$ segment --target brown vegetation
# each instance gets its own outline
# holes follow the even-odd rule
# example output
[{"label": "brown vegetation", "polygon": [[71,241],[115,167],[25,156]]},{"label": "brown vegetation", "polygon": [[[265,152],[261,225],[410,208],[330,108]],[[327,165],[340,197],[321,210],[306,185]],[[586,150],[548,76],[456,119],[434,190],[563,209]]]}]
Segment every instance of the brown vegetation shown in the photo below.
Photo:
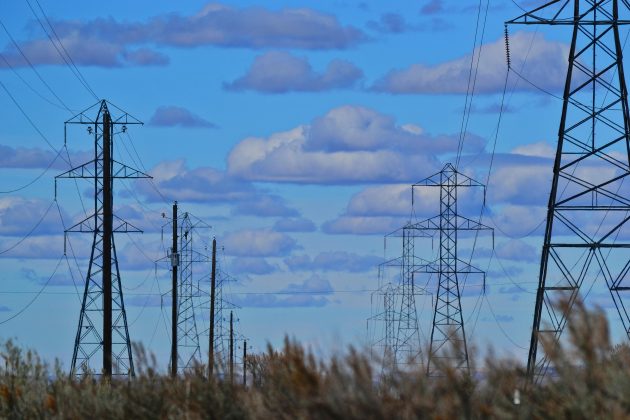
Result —
[{"label": "brown vegetation", "polygon": [[[287,341],[281,352],[269,349],[267,353],[250,357],[248,365],[250,382],[247,387],[227,381],[208,381],[201,370],[175,380],[157,372],[155,360],[149,359],[141,348],[136,349],[138,374],[133,380],[108,382],[90,377],[79,380],[69,379],[58,365],[51,369],[32,352],[24,352],[8,341],[3,348],[4,367],[0,368],[0,417],[5,418],[123,418],[303,419],[482,418],[626,418],[630,415],[630,350],[627,345],[612,347],[608,337],[608,328],[603,312],[587,312],[581,305],[577,305],[567,331],[570,338],[565,345],[550,352],[557,374],[537,386],[526,386],[524,366],[512,362],[488,357],[480,370],[482,379],[462,374],[445,366],[440,367],[441,377],[427,379],[422,371],[381,373],[361,352],[350,350],[346,356],[334,358],[326,362],[319,361],[297,344]],[[520,395],[520,404],[514,403],[516,389]]]}]

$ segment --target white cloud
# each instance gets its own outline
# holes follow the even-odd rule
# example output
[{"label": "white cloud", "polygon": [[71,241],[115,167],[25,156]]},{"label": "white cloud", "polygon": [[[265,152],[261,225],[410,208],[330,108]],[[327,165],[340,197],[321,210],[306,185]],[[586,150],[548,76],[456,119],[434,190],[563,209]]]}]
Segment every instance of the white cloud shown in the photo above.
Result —
[{"label": "white cloud", "polygon": [[[373,90],[397,94],[414,93],[434,94],[445,93],[461,94],[467,92],[471,56],[467,55],[462,57],[436,65],[414,64],[402,70],[393,70],[374,84]],[[557,91],[564,87],[568,54],[568,46],[562,43],[546,40],[542,34],[534,33],[518,32],[510,36],[510,47],[512,67],[520,71],[524,62],[526,63],[522,73],[530,81],[543,89]],[[481,49],[477,48],[474,53],[475,59],[481,53],[475,87],[476,93],[499,93],[503,90],[505,74],[507,70],[505,44],[504,38],[502,37],[495,41],[484,45]],[[529,84],[521,81],[516,87],[520,90],[536,90]]]},{"label": "white cloud", "polygon": [[297,243],[294,239],[283,233],[273,231],[269,229],[249,229],[244,230],[229,232],[224,236],[222,241],[227,255],[251,257],[261,257],[282,256],[287,255],[293,250],[297,248]]},{"label": "white cloud", "polygon": [[315,72],[306,58],[296,57],[286,52],[280,51],[271,51],[257,57],[251,67],[246,74],[229,83],[224,84],[225,89],[234,91],[251,90],[267,93],[283,93],[293,91],[301,91],[310,92],[352,87],[357,81],[363,77],[363,72],[350,62],[338,59],[330,62],[323,73]]},{"label": "white cloud", "polygon": [[[310,126],[300,126],[288,131],[275,133],[267,138],[250,137],[243,140],[234,147],[228,157],[228,174],[251,181],[335,184],[388,182],[414,182],[437,171],[442,167],[436,156],[455,152],[457,147],[457,135],[430,136],[417,129],[398,126],[393,118],[360,106],[343,106],[332,110],[322,117],[315,119]],[[471,134],[467,144],[473,151],[483,149],[483,140]]]}]

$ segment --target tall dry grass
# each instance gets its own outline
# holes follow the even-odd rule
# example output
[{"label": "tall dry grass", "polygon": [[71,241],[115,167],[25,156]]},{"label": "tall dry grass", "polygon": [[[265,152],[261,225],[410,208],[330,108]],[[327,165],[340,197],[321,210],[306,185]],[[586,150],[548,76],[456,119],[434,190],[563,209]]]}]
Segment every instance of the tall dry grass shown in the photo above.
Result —
[{"label": "tall dry grass", "polygon": [[[445,365],[439,365],[440,377],[427,379],[422,369],[399,372],[380,372],[363,352],[350,349],[347,354],[324,361],[318,360],[297,343],[287,340],[280,352],[270,348],[266,353],[250,357],[248,361],[248,387],[239,383],[207,379],[202,368],[176,380],[157,371],[155,362],[141,347],[135,349],[138,376],[130,381],[107,381],[88,376],[81,380],[70,379],[59,365],[48,366],[34,352],[22,350],[9,341],[0,351],[5,365],[0,367],[0,417],[12,419],[33,418],[86,418],[261,419],[303,419],[524,418],[630,418],[630,347],[623,345],[614,347],[610,344],[607,322],[602,312],[589,312],[579,303],[567,328],[569,341],[549,352],[557,375],[540,385],[525,387],[525,369],[521,364],[488,356],[479,369],[482,375],[468,376]],[[520,394],[520,405],[513,404],[516,389]]]}]

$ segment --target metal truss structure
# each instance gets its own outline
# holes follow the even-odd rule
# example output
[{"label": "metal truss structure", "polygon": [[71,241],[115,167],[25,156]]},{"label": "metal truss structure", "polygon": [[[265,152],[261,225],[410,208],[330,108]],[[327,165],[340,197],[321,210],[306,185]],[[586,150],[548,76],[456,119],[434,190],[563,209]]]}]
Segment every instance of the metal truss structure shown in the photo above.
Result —
[{"label": "metal truss structure", "polygon": [[199,220],[193,220],[189,213],[185,212],[179,222],[180,229],[179,236],[180,243],[179,250],[179,278],[177,308],[177,342],[178,368],[181,372],[194,369],[195,365],[203,363],[202,357],[197,319],[200,315],[201,307],[199,300],[201,296],[201,292],[198,281],[196,285],[193,269],[194,264],[199,263],[209,264],[210,260],[209,256],[194,249],[193,242],[196,230],[203,229],[210,229],[210,226]]},{"label": "metal truss structure", "polygon": [[459,276],[475,274],[482,275],[485,285],[485,273],[466,262],[458,258],[458,231],[493,231],[488,227],[458,214],[457,201],[458,189],[464,187],[479,187],[485,190],[485,186],[460,173],[449,162],[440,172],[413,185],[413,187],[436,187],[440,189],[440,215],[408,226],[408,228],[424,232],[439,232],[439,258],[431,263],[416,266],[412,272],[438,275],[438,286],[436,295],[427,365],[427,376],[434,376],[439,374],[435,367],[436,361],[447,363],[454,368],[469,372],[469,360],[461,302]]},{"label": "metal truss structure", "polygon": [[630,229],[630,206],[628,178],[630,171],[630,151],[628,103],[619,27],[630,22],[619,18],[619,7],[627,14],[630,8],[629,1],[607,0],[555,0],[547,3],[506,23],[524,25],[536,24],[568,26],[573,30],[558,138],[542,253],[528,362],[528,375],[532,381],[539,382],[551,367],[548,355],[554,349],[542,345],[557,346],[573,305],[583,288],[591,288],[596,284],[605,285],[619,314],[626,335],[630,335],[630,319],[626,308],[630,276]]},{"label": "metal truss structure", "polygon": [[[90,372],[107,376],[118,375],[134,375],[133,361],[117,256],[114,238],[114,233],[140,232],[140,230],[113,214],[113,179],[150,178],[150,176],[117,161],[113,157],[115,127],[120,127],[120,132],[126,132],[128,125],[143,124],[125,112],[103,100],[65,122],[67,137],[67,126],[76,124],[88,126],[88,133],[94,137],[94,159],[57,176],[55,182],[59,179],[72,178],[92,179],[94,183],[94,213],[68,229],[64,233],[79,232],[92,234],[93,240],[71,365],[71,375],[80,375]],[[116,115],[111,114],[110,106]]]}]

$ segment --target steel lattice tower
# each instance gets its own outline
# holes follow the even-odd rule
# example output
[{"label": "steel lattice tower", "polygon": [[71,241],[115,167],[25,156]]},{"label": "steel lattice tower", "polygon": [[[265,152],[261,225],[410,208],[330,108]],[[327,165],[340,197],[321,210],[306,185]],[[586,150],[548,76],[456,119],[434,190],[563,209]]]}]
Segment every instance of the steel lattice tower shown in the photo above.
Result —
[{"label": "steel lattice tower", "polygon": [[[570,313],[582,286],[589,288],[598,283],[607,287],[621,319],[626,335],[630,335],[630,320],[626,308],[630,263],[629,223],[630,207],[627,178],[630,168],[629,122],[627,92],[623,65],[619,26],[629,24],[628,20],[619,20],[617,0],[555,0],[509,22],[513,24],[565,25],[572,28],[572,37],[550,196],[549,200],[528,362],[528,375],[534,381],[540,381],[550,367],[550,362],[541,343],[557,345]],[[630,4],[623,0],[627,13]],[[560,300],[567,304],[559,307]]]},{"label": "steel lattice tower", "polygon": [[416,266],[415,247],[415,237],[417,233],[410,222],[402,228],[402,255],[401,262],[400,305],[396,335],[394,343],[394,363],[397,365],[421,363],[422,357],[420,334],[418,322],[416,303],[416,294],[424,294],[424,290],[416,287],[415,283],[414,272]]},{"label": "steel lattice tower", "polygon": [[[65,131],[67,137],[67,126],[74,124],[87,125],[89,134],[94,135],[94,159],[57,176],[55,180],[65,178],[81,178],[94,180],[94,214],[88,217],[66,230],[66,234],[72,232],[92,233],[93,242],[88,269],[71,365],[71,375],[80,375],[84,372],[93,371],[107,376],[116,375],[134,375],[133,361],[119,269],[114,239],[114,233],[142,232],[113,214],[113,179],[151,178],[147,175],[113,159],[114,128],[119,126],[124,133],[129,125],[142,123],[125,112],[118,109],[120,115],[111,115],[109,107],[116,108],[103,100],[67,121]],[[95,117],[88,115],[97,109]]]},{"label": "steel lattice tower", "polygon": [[458,258],[458,231],[472,231],[493,230],[488,227],[458,214],[457,203],[458,189],[464,187],[480,187],[486,189],[483,185],[460,173],[449,162],[440,172],[413,185],[413,187],[440,187],[440,215],[414,224],[410,228],[425,231],[439,231],[439,256],[437,261],[417,266],[413,272],[434,274],[438,275],[438,286],[435,303],[427,367],[427,375],[434,376],[437,372],[434,365],[437,359],[444,359],[453,367],[468,372],[469,368],[468,352],[461,304],[459,275],[482,274],[485,283],[485,273],[466,262]]},{"label": "steel lattice tower", "polygon": [[201,363],[201,354],[199,336],[196,319],[196,312],[198,312],[197,303],[194,299],[199,295],[194,283],[193,276],[193,263],[202,261],[207,263],[207,257],[199,259],[197,254],[193,249],[193,224],[187,211],[183,216],[180,226],[180,252],[179,256],[180,270],[180,277],[178,295],[178,305],[177,326],[178,330],[177,341],[179,361],[178,365],[181,371],[188,370],[194,368],[195,363]]}]

